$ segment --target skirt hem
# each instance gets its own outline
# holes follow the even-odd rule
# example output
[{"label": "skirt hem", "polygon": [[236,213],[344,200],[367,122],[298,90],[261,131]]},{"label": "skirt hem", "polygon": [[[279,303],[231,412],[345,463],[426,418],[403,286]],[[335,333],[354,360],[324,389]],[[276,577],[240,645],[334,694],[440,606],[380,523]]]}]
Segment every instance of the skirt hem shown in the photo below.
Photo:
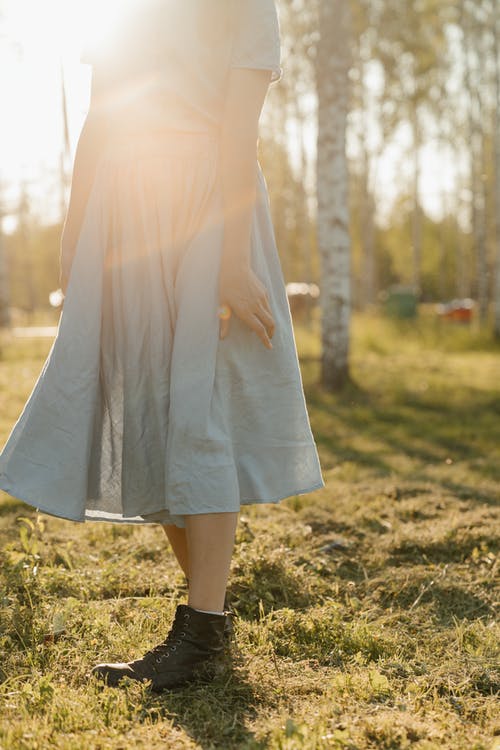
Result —
[{"label": "skirt hem", "polygon": [[[108,518],[104,517],[83,515],[78,517],[69,515],[64,515],[44,507],[36,501],[26,499],[12,493],[13,491],[0,486],[0,489],[16,499],[29,505],[39,511],[51,516],[79,523],[95,521],[112,523],[147,524],[158,524],[162,521],[154,521],[132,516],[123,516],[119,518]],[[200,511],[203,513],[238,512],[242,505],[259,504],[276,504],[285,499],[299,495],[309,493],[326,486],[324,480],[321,481],[302,489],[292,491],[286,494],[270,499],[240,499],[240,507],[234,511],[230,511],[218,509],[211,511]],[[166,512],[173,516],[196,515],[196,512],[188,513],[174,513],[165,508],[161,508],[156,511],[149,511],[148,514]]]}]

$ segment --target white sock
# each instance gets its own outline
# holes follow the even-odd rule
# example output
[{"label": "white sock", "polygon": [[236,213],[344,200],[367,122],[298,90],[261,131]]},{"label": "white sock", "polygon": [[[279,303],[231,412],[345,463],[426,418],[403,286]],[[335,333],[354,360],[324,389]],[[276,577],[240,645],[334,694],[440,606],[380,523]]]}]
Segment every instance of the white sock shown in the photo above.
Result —
[{"label": "white sock", "polygon": [[212,611],[203,610],[199,609],[193,607],[192,609],[194,609],[199,612],[213,614],[217,615],[221,615],[225,613],[224,612]]}]

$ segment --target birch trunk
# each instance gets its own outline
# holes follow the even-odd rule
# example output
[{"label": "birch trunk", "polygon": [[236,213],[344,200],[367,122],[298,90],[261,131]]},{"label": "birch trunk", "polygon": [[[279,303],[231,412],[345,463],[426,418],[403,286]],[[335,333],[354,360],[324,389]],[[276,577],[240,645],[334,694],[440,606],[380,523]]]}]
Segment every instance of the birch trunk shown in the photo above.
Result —
[{"label": "birch trunk", "polygon": [[375,231],[374,220],[375,206],[373,196],[370,185],[370,157],[367,146],[366,139],[362,137],[361,145],[362,149],[363,171],[363,182],[361,188],[361,209],[360,213],[361,223],[361,238],[363,250],[362,289],[362,308],[371,307],[375,301],[376,279],[375,252]]},{"label": "birch trunk", "polygon": [[[299,173],[302,177],[304,186],[303,197],[304,204],[303,219],[299,228],[301,248],[301,261],[302,280],[309,284],[313,281],[312,259],[313,249],[308,199],[309,197],[306,186],[306,180],[308,173],[308,159],[306,141],[306,133],[305,129],[306,117],[302,111],[297,97],[296,104],[296,118],[299,135]],[[310,326],[312,321],[312,302],[311,298],[308,294],[306,297],[306,317],[307,325]]]},{"label": "birch trunk", "polygon": [[[457,263],[456,272],[456,295],[460,298],[467,298],[471,296],[470,281],[468,271],[467,249],[464,234],[458,221],[457,220],[456,229]],[[458,184],[457,215],[470,208],[469,203],[465,201],[462,197],[468,185],[466,178],[461,177]]]},{"label": "birch trunk", "polygon": [[479,318],[482,325],[486,324],[488,320],[489,296],[489,279],[487,237],[487,183],[483,176],[486,169],[486,138],[479,123],[483,121],[484,107],[478,90],[476,94],[478,114],[478,122],[476,126],[477,144],[477,158],[478,170],[476,170],[476,190],[475,194],[477,222],[476,226],[477,270],[477,289],[479,313]]},{"label": "birch trunk", "polygon": [[500,10],[494,5],[494,23],[493,27],[494,43],[495,77],[496,101],[496,107],[494,113],[494,125],[495,129],[494,136],[495,160],[495,241],[496,248],[495,257],[495,275],[493,295],[494,301],[494,332],[495,338],[500,339],[500,62],[499,58],[500,48],[499,38],[500,34]]},{"label": "birch trunk", "polygon": [[478,86],[478,82],[473,80],[474,62],[471,58],[474,48],[473,39],[471,33],[471,20],[464,0],[461,1],[461,21],[463,37],[464,65],[464,80],[466,95],[468,99],[467,114],[468,139],[470,146],[470,179],[472,232],[474,243],[476,266],[476,295],[478,300],[479,316],[480,323],[484,324],[487,318],[488,308],[488,275],[486,237],[486,220],[485,189],[481,176],[483,171],[484,153],[484,138],[482,130],[483,102]]},{"label": "birch trunk", "polygon": [[413,103],[411,113],[411,120],[413,135],[414,162],[413,181],[413,200],[412,225],[412,249],[413,267],[412,282],[418,299],[420,299],[421,291],[421,269],[422,247],[422,213],[420,203],[419,182],[420,184],[420,157],[421,135],[417,109],[417,105]]},{"label": "birch trunk", "polygon": [[333,391],[340,390],[349,378],[349,336],[351,305],[351,247],[349,230],[348,175],[345,141],[349,99],[350,35],[350,15],[349,0],[320,0],[319,13],[320,38],[317,51],[316,72],[318,99],[317,181],[318,212],[317,216],[318,242],[321,264],[322,362],[321,381],[326,388]]}]

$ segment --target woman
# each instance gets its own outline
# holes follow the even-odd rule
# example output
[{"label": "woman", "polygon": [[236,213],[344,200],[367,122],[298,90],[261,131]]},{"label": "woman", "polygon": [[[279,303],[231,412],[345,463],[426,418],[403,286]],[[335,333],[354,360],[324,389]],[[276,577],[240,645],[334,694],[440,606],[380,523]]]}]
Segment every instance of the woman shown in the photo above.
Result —
[{"label": "woman", "polygon": [[256,154],[259,120],[268,85],[281,79],[279,22],[274,0],[142,0],[123,9],[105,46],[89,48],[81,60],[92,65],[91,102],[75,156],[70,203],[61,244],[61,284],[65,297],[57,335],[36,384],[0,456],[0,488],[45,512],[72,520],[162,524],[189,585],[188,603],[178,605],[168,638],[136,661],[97,665],[92,673],[116,686],[124,676],[150,681],[153,689],[173,688],[197,679],[207,679],[229,633],[225,595],[240,505],[273,502],[324,486],[306,408],[286,293],[271,221],[267,188]]}]

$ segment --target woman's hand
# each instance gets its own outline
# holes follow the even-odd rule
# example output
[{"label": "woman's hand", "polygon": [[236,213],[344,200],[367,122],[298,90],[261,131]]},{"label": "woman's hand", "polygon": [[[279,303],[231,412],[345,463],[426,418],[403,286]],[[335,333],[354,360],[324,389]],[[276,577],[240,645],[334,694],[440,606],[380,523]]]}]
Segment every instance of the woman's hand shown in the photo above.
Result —
[{"label": "woman's hand", "polygon": [[[233,271],[222,268],[219,277],[219,304],[228,306],[232,314],[234,314],[259,336],[262,342],[268,349],[272,348],[271,340],[275,329],[275,324],[270,305],[268,293],[265,286],[250,267],[243,267]],[[229,333],[231,316],[221,319],[219,335],[222,340]]]}]

